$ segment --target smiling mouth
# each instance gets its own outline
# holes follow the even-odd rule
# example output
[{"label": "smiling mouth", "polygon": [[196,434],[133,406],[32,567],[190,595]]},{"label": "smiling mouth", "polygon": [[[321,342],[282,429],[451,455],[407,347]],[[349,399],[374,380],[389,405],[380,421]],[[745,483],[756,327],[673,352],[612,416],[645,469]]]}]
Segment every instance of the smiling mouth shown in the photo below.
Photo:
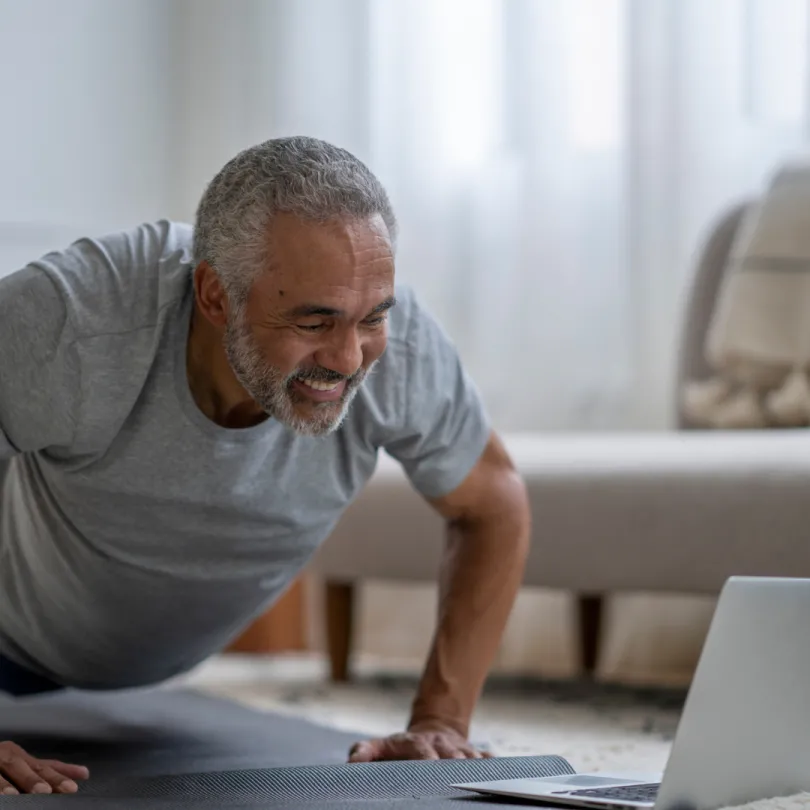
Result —
[{"label": "smiling mouth", "polygon": [[322,403],[336,402],[342,400],[348,384],[346,379],[335,382],[328,383],[321,381],[295,379],[293,382],[293,389],[300,395],[310,401]]},{"label": "smiling mouth", "polygon": [[317,391],[322,391],[327,392],[336,390],[339,385],[345,381],[341,380],[334,383],[328,383],[320,381],[298,380],[303,384]]}]

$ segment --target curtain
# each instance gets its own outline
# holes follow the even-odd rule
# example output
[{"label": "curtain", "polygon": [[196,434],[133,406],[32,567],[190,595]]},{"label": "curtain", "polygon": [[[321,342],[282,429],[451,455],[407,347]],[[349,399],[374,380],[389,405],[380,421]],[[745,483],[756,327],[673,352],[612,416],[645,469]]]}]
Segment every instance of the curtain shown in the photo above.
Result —
[{"label": "curtain", "polygon": [[627,327],[631,286],[624,253],[623,213],[625,209],[622,57],[625,28],[621,0],[567,0],[563,2],[476,0],[419,0],[407,3],[371,3],[371,161],[389,187],[402,220],[401,275],[421,290],[452,333],[498,424],[508,428],[587,428],[614,424],[626,403],[630,374],[630,345]]}]

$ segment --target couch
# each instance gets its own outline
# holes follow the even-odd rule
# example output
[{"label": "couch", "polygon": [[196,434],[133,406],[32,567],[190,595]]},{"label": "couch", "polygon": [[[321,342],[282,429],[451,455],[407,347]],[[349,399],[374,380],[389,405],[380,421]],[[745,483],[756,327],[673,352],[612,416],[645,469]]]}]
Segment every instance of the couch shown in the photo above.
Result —
[{"label": "couch", "polygon": [[[715,595],[730,574],[810,576],[810,434],[802,430],[705,431],[690,424],[679,407],[677,429],[662,432],[580,435],[506,434],[505,442],[528,487],[533,515],[533,535],[524,585],[567,590],[578,595],[580,664],[587,675],[596,668],[603,597],[614,592],[648,592]],[[368,486],[347,511],[314,560],[312,570],[325,585],[326,633],[333,680],[349,678],[356,585],[365,580],[434,581],[443,547],[444,523],[410,487],[399,465],[384,455]],[[746,208],[741,202],[714,224],[698,255],[684,313],[675,387],[708,374],[702,348],[726,259]]]}]

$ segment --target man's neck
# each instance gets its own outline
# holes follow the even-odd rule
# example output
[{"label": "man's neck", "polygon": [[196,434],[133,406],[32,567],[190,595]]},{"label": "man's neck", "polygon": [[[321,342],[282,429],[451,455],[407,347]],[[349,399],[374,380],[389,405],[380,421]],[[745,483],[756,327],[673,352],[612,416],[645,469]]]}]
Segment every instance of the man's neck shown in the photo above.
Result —
[{"label": "man's neck", "polygon": [[266,420],[268,415],[260,408],[239,383],[230,367],[223,347],[222,336],[199,312],[195,306],[192,316],[187,345],[186,358],[187,379],[192,396],[201,412],[216,424],[229,429],[242,429],[252,427]]}]

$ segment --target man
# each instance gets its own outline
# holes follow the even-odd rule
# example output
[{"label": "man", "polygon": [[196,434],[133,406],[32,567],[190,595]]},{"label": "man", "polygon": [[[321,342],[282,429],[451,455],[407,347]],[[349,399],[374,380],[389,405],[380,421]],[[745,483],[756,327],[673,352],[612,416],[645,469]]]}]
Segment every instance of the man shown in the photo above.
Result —
[{"label": "man", "polygon": [[[84,239],[0,280],[0,492],[0,690],[19,695],[66,687],[109,689],[155,684],[190,669],[223,647],[270,604],[297,575],[374,470],[376,454],[382,448],[401,462],[414,486],[447,520],[448,538],[440,584],[440,612],[434,640],[406,732],[355,745],[352,761],[481,756],[466,742],[470,718],[521,580],[530,531],[526,493],[447,337],[409,291],[394,282],[395,218],[380,182],[352,154],[311,138],[267,141],[238,155],[213,179],[200,204],[194,229],[163,221],[98,239]],[[41,761],[12,742],[0,744],[0,792],[74,792],[88,773],[79,765]]]}]

